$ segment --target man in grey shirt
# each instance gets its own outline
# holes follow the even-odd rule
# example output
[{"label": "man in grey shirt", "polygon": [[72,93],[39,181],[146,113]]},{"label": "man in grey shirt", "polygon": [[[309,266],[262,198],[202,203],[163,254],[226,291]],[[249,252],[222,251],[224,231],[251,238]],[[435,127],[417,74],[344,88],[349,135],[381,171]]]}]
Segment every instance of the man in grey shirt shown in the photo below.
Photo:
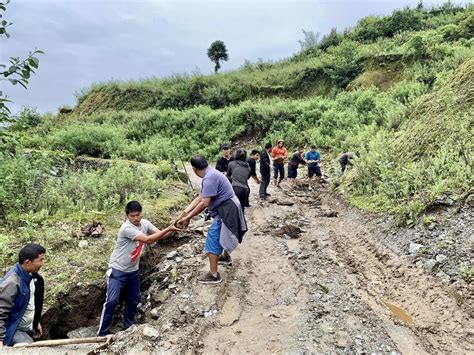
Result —
[{"label": "man in grey shirt", "polygon": [[161,231],[156,228],[152,223],[147,220],[142,218],[142,207],[138,201],[131,201],[126,206],[125,211],[128,219],[123,223],[119,231],[115,248],[110,259],[109,264],[106,299],[104,305],[99,326],[98,335],[103,336],[109,334],[112,323],[114,311],[118,304],[121,290],[126,288],[126,302],[124,312],[123,329],[126,329],[133,324],[137,306],[140,302],[140,291],[139,260],[145,244],[150,244],[166,237],[173,232],[179,230],[176,226],[171,225]]}]

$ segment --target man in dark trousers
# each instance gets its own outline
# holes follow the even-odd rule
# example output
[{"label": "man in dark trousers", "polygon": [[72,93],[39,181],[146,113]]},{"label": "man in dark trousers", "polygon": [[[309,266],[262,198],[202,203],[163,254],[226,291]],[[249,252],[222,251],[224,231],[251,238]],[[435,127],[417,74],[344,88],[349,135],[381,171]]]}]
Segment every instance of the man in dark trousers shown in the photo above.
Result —
[{"label": "man in dark trousers", "polygon": [[227,175],[227,173],[228,165],[231,160],[231,150],[229,145],[224,143],[221,147],[222,152],[222,156],[218,160],[216,164],[216,169],[225,175]]},{"label": "man in dark trousers", "polygon": [[349,160],[353,159],[354,155],[352,152],[348,152],[342,154],[339,159],[340,165],[341,165],[340,176],[344,175],[347,165],[352,165],[351,161]]},{"label": "man in dark trousers", "polygon": [[44,296],[44,282],[42,277],[38,273],[44,262],[44,256],[46,251],[40,244],[28,244],[20,250],[18,263],[11,269],[7,273],[0,281],[0,348],[4,346],[11,346],[22,343],[33,343],[33,338],[35,335],[42,336],[42,331],[40,320]]},{"label": "man in dark trousers", "polygon": [[269,143],[267,143],[262,151],[260,155],[260,166],[261,180],[260,184],[259,195],[261,199],[265,199],[271,195],[267,193],[267,189],[270,183],[271,166],[271,162],[270,153],[272,149],[272,145]]},{"label": "man in dark trousers", "polygon": [[260,157],[261,155],[259,151],[255,149],[254,148],[251,152],[251,156],[246,160],[250,167],[251,171],[251,176],[255,181],[258,184],[260,184],[260,181],[257,175],[256,170],[256,162],[260,160]]},{"label": "man in dark trousers", "polygon": [[104,336],[110,334],[110,330],[113,318],[113,314],[119,302],[119,297],[122,290],[126,289],[126,299],[123,322],[123,329],[129,328],[134,322],[134,318],[138,304],[140,303],[140,283],[139,260],[145,244],[150,244],[166,237],[173,232],[179,230],[173,224],[160,231],[150,222],[142,217],[142,207],[140,203],[136,201],[129,201],[125,207],[125,211],[127,219],[122,225],[119,231],[115,248],[110,258],[109,264],[106,299],[104,305],[98,331],[98,336]]}]

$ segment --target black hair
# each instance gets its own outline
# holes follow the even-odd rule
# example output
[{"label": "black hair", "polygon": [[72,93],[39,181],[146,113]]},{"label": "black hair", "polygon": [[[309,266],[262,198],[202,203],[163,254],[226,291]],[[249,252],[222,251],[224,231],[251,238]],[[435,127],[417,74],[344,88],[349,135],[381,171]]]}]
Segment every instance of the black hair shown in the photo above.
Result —
[{"label": "black hair", "polygon": [[256,149],[253,149],[251,152],[251,154],[252,156],[258,154],[260,154],[260,151]]},{"label": "black hair", "polygon": [[191,157],[191,166],[199,170],[202,170],[208,167],[208,165],[207,160],[202,156],[198,155]]},{"label": "black hair", "polygon": [[125,211],[127,215],[133,212],[142,212],[142,208],[141,204],[137,201],[132,201],[128,202],[125,208]]},{"label": "black hair", "polygon": [[245,149],[239,148],[235,153],[234,157],[235,159],[236,160],[245,161],[247,156],[247,153]]},{"label": "black hair", "polygon": [[310,149],[311,148],[312,149],[316,149],[317,147],[315,144],[311,145]]},{"label": "black hair", "polygon": [[301,144],[298,148],[298,150],[304,149],[304,146],[302,145]]},{"label": "black hair", "polygon": [[265,149],[267,149],[272,148],[272,144],[270,143],[266,143],[265,145]]},{"label": "black hair", "polygon": [[32,261],[36,259],[39,255],[44,254],[46,253],[46,249],[42,246],[38,244],[30,243],[32,244],[28,244],[21,249],[19,253],[19,264],[23,264],[24,262],[28,260]]}]

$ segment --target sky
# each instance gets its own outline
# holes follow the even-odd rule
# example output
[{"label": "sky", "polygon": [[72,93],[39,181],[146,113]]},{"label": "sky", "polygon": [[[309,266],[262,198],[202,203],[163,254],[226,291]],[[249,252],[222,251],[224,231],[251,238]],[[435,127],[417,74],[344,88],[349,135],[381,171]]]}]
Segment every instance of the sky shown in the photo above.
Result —
[{"label": "sky", "polygon": [[[416,6],[419,0],[330,0],[323,1],[315,0],[226,0],[214,1],[186,0],[10,0],[3,18],[14,24],[9,27],[10,39],[0,37],[0,63],[6,63],[11,56],[22,58],[37,47],[46,53],[40,56],[40,66],[36,75],[32,76],[27,90],[0,80],[0,90],[13,101],[9,105],[13,113],[17,112],[24,106],[34,107],[41,112],[57,112],[58,107],[66,104],[74,107],[76,100],[75,94],[95,83],[112,80],[136,80],[153,77],[165,77],[179,72],[211,74],[214,66],[207,57],[207,49],[213,40],[223,40],[229,52],[229,61],[223,64],[222,70],[238,69],[246,60],[277,60],[289,57],[300,49],[298,41],[303,38],[302,29],[326,34],[333,27],[341,29],[354,26],[360,18],[370,15],[383,15],[405,6]],[[424,0],[425,7],[444,2]]]}]

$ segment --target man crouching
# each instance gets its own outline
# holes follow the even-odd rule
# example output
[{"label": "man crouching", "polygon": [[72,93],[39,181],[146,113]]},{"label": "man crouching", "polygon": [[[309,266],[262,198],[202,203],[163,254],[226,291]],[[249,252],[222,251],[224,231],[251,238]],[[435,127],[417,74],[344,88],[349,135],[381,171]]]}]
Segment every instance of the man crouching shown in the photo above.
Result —
[{"label": "man crouching", "polygon": [[11,269],[7,273],[0,281],[0,349],[3,345],[10,346],[23,343],[33,343],[33,337],[36,335],[42,336],[42,329],[39,322],[42,310],[44,295],[44,282],[42,277],[38,273],[44,262],[45,248],[38,244],[28,244],[20,250],[18,263]]}]

